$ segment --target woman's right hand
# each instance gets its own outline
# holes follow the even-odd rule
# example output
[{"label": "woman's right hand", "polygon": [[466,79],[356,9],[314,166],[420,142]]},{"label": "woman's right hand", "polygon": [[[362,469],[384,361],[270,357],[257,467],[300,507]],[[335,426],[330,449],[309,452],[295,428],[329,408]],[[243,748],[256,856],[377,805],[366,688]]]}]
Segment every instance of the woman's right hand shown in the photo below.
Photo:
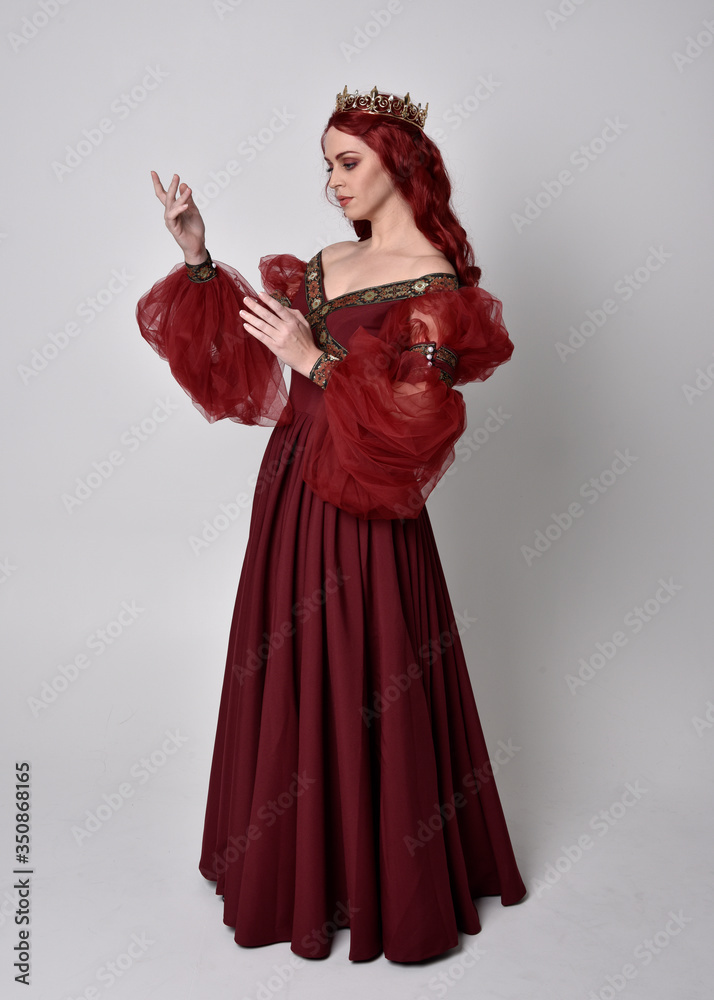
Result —
[{"label": "woman's right hand", "polygon": [[193,201],[191,189],[184,183],[179,185],[179,176],[174,174],[167,191],[165,191],[156,172],[151,171],[155,193],[164,206],[164,218],[166,226],[184,253],[186,264],[198,264],[203,262],[207,255],[205,244],[205,225],[198,209]]}]

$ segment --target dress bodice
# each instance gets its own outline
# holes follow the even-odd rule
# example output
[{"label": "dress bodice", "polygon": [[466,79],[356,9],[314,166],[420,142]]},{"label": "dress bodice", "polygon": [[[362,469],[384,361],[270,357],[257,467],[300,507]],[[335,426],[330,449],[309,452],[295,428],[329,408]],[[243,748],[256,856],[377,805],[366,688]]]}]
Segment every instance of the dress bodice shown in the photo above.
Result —
[{"label": "dress bodice", "polygon": [[[324,290],[321,250],[307,263],[304,280],[290,305],[305,315],[311,327],[316,345],[333,356],[343,358],[348,353],[351,336],[360,327],[376,334],[383,322],[384,317],[396,300],[424,295],[428,291],[456,290],[459,286],[458,276],[445,272],[432,272],[418,278],[370,286],[327,299]],[[297,411],[315,412],[320,405],[324,390],[294,370],[291,374],[290,398]]]}]

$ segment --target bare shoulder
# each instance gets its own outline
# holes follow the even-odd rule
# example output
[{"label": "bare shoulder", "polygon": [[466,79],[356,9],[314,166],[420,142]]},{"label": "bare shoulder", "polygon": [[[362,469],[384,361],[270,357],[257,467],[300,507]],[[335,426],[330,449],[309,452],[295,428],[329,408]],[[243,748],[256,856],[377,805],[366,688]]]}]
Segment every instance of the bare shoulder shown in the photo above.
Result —
[{"label": "bare shoulder", "polygon": [[338,242],[324,247],[321,252],[323,261],[334,261],[350,254],[354,248],[358,246],[359,241],[355,240],[347,240]]},{"label": "bare shoulder", "polygon": [[455,275],[456,271],[451,263],[443,254],[436,253],[421,257],[414,262],[414,266],[417,270],[421,269],[419,274],[414,275],[418,277],[423,274],[440,273],[446,273]]}]

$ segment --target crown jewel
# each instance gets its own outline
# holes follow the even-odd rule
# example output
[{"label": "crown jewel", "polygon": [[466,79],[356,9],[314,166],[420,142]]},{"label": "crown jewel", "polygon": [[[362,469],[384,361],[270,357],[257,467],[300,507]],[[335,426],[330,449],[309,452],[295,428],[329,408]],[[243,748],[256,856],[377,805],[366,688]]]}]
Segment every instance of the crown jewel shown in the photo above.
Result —
[{"label": "crown jewel", "polygon": [[428,109],[428,102],[422,111],[421,104],[416,105],[411,102],[409,92],[403,99],[392,94],[380,93],[375,85],[370,93],[361,95],[357,90],[354,94],[349,94],[345,84],[343,92],[337,94],[335,112],[348,111],[360,111],[368,113],[386,115],[415,125],[423,131]]}]

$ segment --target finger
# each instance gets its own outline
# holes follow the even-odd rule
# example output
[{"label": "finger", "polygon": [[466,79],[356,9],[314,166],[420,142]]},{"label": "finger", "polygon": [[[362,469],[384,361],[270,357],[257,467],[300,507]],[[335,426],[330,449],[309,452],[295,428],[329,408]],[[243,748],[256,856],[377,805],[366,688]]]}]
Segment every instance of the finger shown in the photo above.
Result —
[{"label": "finger", "polygon": [[165,220],[167,224],[176,220],[178,216],[182,214],[185,210],[187,206],[175,206],[165,212]]},{"label": "finger", "polygon": [[179,214],[194,206],[191,200],[191,190],[185,183],[179,187],[183,188],[180,195],[174,202],[172,206],[167,209],[166,216],[167,219],[173,219]]},{"label": "finger", "polygon": [[260,325],[263,330],[271,335],[277,330],[280,325],[282,320],[274,312],[255,300],[246,297],[244,300],[244,308],[252,310],[248,314],[249,318],[255,323]]},{"label": "finger", "polygon": [[167,190],[167,197],[172,205],[175,200],[177,190],[179,183],[179,176],[176,174],[174,174]]},{"label": "finger", "polygon": [[275,323],[270,321],[271,314],[267,314],[268,318],[260,318],[244,309],[238,312],[245,327],[255,333],[259,333],[264,342],[272,342],[276,340],[276,335],[278,332],[278,327]]},{"label": "finger", "polygon": [[192,189],[187,186],[185,191],[186,197],[186,204],[194,208],[198,211],[192,196]]},{"label": "finger", "polygon": [[252,323],[249,319],[244,316],[243,319],[243,326],[246,332],[270,347],[272,343],[271,339],[267,334]]},{"label": "finger", "polygon": [[243,320],[244,324],[249,323],[259,329],[263,330],[271,325],[267,322],[268,314],[264,313],[262,317],[257,311],[251,311],[250,303],[246,301],[243,308],[239,310],[239,314]]},{"label": "finger", "polygon": [[192,197],[192,189],[187,185],[182,185],[183,189],[177,203],[181,203],[183,206],[192,208],[198,211],[197,207],[196,207]]},{"label": "finger", "polygon": [[166,193],[160,181],[158,174],[152,170],[151,175],[154,189],[157,197],[164,203],[166,199]]},{"label": "finger", "polygon": [[259,292],[259,301],[269,307],[278,315],[286,311],[286,307],[276,299],[264,291]]}]

